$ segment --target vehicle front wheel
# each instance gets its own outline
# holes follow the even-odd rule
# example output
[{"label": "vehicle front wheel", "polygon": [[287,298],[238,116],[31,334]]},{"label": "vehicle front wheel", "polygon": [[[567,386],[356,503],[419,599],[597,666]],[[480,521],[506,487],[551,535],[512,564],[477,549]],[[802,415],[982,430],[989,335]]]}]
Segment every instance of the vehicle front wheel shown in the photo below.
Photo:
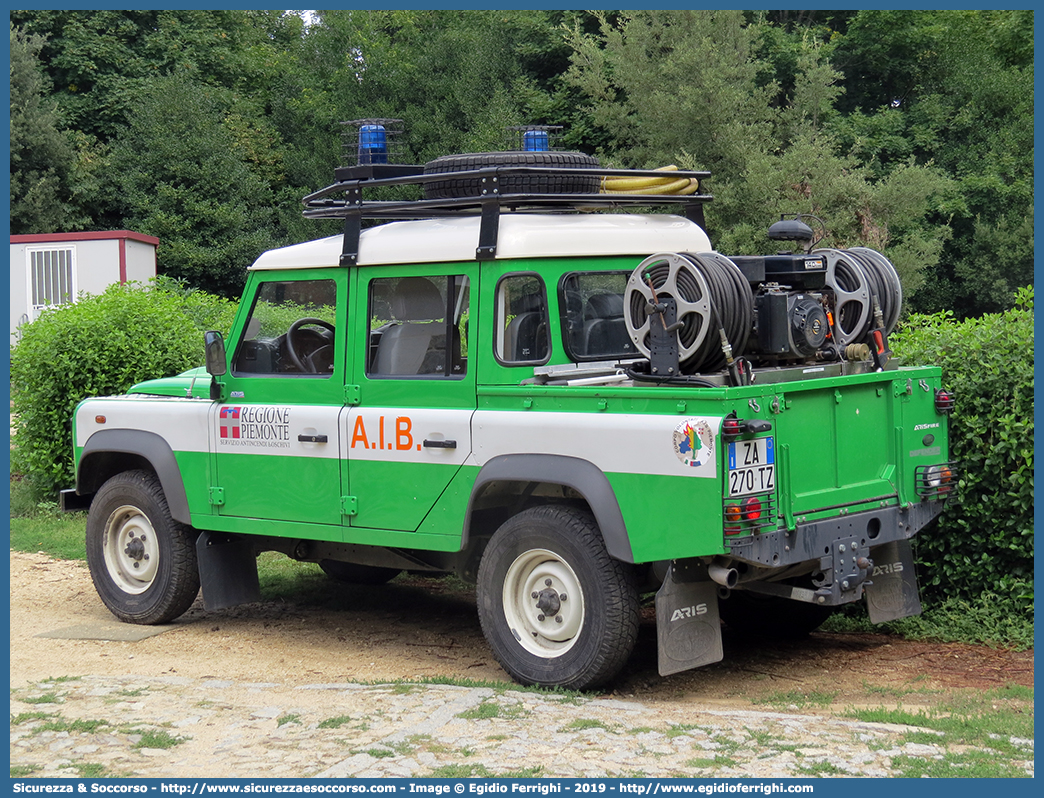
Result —
[{"label": "vehicle front wheel", "polygon": [[528,509],[507,520],[493,536],[482,557],[477,580],[478,610],[483,632],[501,666],[520,683],[581,690],[602,685],[618,673],[635,647],[639,618],[638,594],[632,569],[609,556],[591,514],[570,508],[542,506]]},{"label": "vehicle front wheel", "polygon": [[165,623],[183,614],[191,605],[199,592],[200,582],[195,547],[197,531],[172,519],[159,479],[147,471],[129,471],[114,476],[105,483],[94,498],[87,517],[86,546],[88,566],[97,592],[108,609],[122,621],[140,624]]}]

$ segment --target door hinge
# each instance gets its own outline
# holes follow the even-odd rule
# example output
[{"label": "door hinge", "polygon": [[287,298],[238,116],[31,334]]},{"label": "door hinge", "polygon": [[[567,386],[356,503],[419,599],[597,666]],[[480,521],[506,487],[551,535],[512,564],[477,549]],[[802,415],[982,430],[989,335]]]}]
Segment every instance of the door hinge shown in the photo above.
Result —
[{"label": "door hinge", "polygon": [[210,503],[215,506],[223,506],[225,502],[224,493],[224,489],[221,487],[212,487],[209,489]]},{"label": "door hinge", "polygon": [[358,511],[357,501],[357,497],[353,496],[342,496],[341,501],[342,515],[351,517],[356,515]]},{"label": "door hinge", "polygon": [[356,406],[360,404],[361,400],[361,386],[356,384],[348,384],[344,388],[345,403],[350,406]]}]

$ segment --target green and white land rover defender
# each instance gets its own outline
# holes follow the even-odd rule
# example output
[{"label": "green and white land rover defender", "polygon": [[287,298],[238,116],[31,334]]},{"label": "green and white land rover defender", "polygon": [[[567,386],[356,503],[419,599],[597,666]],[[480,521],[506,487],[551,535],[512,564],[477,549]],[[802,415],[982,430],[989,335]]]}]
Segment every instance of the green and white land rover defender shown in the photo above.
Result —
[{"label": "green and white land rover defender", "polygon": [[[318,565],[336,579],[379,585],[403,570],[449,572],[475,583],[482,630],[503,669],[520,682],[580,689],[606,683],[624,666],[637,641],[640,595],[655,592],[659,670],[665,675],[722,659],[721,623],[763,637],[810,632],[839,606],[864,599],[875,623],[919,613],[910,540],[937,516],[957,476],[948,459],[947,416],[953,404],[938,367],[905,367],[891,358],[886,339],[900,312],[901,288],[891,262],[872,249],[815,249],[811,228],[796,217],[773,224],[769,237],[789,243],[776,255],[728,257],[714,251],[703,226],[704,193],[603,193],[605,177],[659,185],[663,172],[608,170],[579,153],[513,153],[449,156],[422,166],[363,164],[337,170],[337,183],[305,198],[305,216],[343,219],[343,234],[264,253],[252,267],[229,339],[207,333],[204,369],[133,386],[128,395],[84,400],[73,420],[77,486],[62,498],[89,508],[86,533],[89,568],[101,599],[118,618],[131,623],[166,623],[187,610],[201,589],[208,611],[259,599],[256,554],[271,550]],[[422,199],[371,201],[373,189],[406,185]],[[707,173],[679,171],[670,176],[700,190]]]}]

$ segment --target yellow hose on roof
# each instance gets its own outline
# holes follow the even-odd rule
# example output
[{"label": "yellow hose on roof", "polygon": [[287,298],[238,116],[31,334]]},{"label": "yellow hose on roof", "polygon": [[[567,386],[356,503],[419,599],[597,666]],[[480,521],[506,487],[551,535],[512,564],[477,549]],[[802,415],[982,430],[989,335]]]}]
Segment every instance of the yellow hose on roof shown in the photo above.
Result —
[{"label": "yellow hose on roof", "polygon": [[[698,180],[694,178],[677,178],[666,176],[659,177],[603,176],[601,183],[601,194],[678,195],[687,195],[695,193],[699,188]],[[677,171],[678,167],[672,164],[654,170],[668,172]]]}]

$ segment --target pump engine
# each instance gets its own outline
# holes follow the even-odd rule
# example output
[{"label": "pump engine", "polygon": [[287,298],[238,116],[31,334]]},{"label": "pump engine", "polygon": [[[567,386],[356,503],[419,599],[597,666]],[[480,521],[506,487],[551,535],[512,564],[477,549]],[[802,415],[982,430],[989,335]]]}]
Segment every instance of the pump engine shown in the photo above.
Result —
[{"label": "pump engine", "polygon": [[[673,367],[659,368],[674,342],[680,376],[717,372],[742,357],[753,367],[788,366],[810,361],[838,361],[873,353],[885,355],[887,336],[897,323],[903,294],[897,272],[888,258],[869,248],[811,249],[812,230],[799,221],[783,220],[770,227],[770,238],[804,242],[801,252],[785,251],[763,256],[726,256],[719,253],[659,253],[646,258],[629,277],[625,297],[625,318],[630,338],[642,355],[656,360],[659,377]],[[849,348],[864,342],[868,347]]]}]

